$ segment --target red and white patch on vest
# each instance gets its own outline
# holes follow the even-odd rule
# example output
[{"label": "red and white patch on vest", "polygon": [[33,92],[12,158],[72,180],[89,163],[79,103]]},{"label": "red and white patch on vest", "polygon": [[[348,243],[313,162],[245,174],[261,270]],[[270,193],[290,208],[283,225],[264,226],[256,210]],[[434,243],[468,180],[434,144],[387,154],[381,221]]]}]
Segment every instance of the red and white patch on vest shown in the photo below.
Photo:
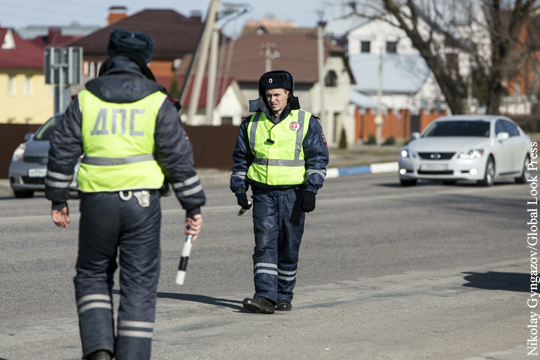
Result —
[{"label": "red and white patch on vest", "polygon": [[297,122],[294,122],[290,123],[290,129],[293,131],[297,131],[299,128],[299,124]]},{"label": "red and white patch on vest", "polygon": [[327,147],[327,141],[323,132],[322,133],[322,139],[326,147]]}]

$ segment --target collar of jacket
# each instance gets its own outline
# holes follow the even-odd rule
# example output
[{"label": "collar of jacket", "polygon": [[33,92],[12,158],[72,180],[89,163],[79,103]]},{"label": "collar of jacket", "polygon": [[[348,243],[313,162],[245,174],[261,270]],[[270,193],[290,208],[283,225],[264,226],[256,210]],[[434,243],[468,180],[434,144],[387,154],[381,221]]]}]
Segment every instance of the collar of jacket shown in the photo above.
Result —
[{"label": "collar of jacket", "polygon": [[[259,97],[259,100],[250,100],[250,112],[263,112],[266,116],[266,117],[272,121],[273,121],[274,117],[273,112],[269,110],[265,103],[261,102]],[[284,119],[290,114],[291,110],[297,110],[301,108],[296,109],[292,108],[291,103],[289,102],[280,114],[278,123],[282,121]],[[256,106],[255,108],[252,104],[252,102],[255,102]]]},{"label": "collar of jacket", "polygon": [[[268,116],[269,112],[268,108],[264,100],[260,97],[258,99],[254,100],[249,100],[249,111],[252,112],[259,112],[259,111],[263,112]],[[291,96],[290,100],[288,102],[287,107],[291,110],[300,110],[300,108],[299,101],[297,97]]]},{"label": "collar of jacket", "polygon": [[125,56],[116,56],[108,60],[107,67],[101,76],[87,82],[85,86],[87,90],[102,100],[107,102],[118,103],[132,103],[138,101],[155,92],[158,91],[168,94],[166,89],[162,86],[154,81],[147,79],[140,69],[138,65]]}]

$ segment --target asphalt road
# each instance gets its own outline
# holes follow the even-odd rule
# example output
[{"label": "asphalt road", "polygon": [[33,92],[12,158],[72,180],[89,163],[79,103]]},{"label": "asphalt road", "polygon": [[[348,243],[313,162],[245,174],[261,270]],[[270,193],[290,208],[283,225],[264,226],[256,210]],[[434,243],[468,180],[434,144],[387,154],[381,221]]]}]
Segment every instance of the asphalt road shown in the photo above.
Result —
[{"label": "asphalt road", "polygon": [[[163,258],[153,345],[153,359],[489,359],[528,359],[526,345],[531,310],[527,305],[529,294],[530,252],[526,244],[529,186],[501,182],[490,188],[481,188],[466,183],[453,186],[424,182],[413,188],[400,188],[396,174],[378,174],[329,179],[319,194],[315,212],[308,215],[300,256],[298,278],[292,312],[269,315],[251,314],[242,309],[241,300],[253,294],[251,253],[253,246],[251,213],[237,218],[236,200],[226,185],[206,187],[208,202],[203,211],[205,225],[192,250],[185,285],[179,286],[174,283],[182,242],[183,212],[174,198],[162,199],[163,216],[162,241]],[[72,224],[69,229],[58,229],[50,222],[48,202],[42,197],[22,200],[0,199],[0,359],[80,359],[80,346],[72,280],[77,249],[78,199],[71,200]]]}]

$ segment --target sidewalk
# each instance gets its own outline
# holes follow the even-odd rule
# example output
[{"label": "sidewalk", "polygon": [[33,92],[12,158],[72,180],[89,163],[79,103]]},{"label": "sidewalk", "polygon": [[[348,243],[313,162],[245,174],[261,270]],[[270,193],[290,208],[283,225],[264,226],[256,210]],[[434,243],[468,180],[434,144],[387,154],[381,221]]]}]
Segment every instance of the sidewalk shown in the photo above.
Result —
[{"label": "sidewalk", "polygon": [[[397,162],[399,153],[402,147],[401,145],[389,146],[359,145],[354,145],[347,149],[330,149],[330,158],[328,168],[328,179],[340,176],[359,174],[394,171],[397,171],[397,164],[392,164]],[[219,185],[228,185],[230,180],[231,171],[227,171],[215,169],[197,169],[201,182],[205,187],[209,187]],[[10,187],[8,179],[0,179],[0,198],[13,197],[13,193]],[[378,165],[382,163],[392,163],[388,165]],[[338,172],[338,168],[342,170]],[[378,164],[374,166],[370,165]]]}]

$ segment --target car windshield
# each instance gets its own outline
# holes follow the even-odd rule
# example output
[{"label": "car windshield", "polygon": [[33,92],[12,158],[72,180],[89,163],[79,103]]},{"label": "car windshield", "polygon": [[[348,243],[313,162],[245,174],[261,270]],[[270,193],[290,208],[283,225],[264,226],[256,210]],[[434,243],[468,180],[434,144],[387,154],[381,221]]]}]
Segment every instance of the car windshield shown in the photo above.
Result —
[{"label": "car windshield", "polygon": [[422,137],[489,137],[490,133],[490,122],[479,120],[473,120],[469,121],[437,121],[424,133]]},{"label": "car windshield", "polygon": [[38,129],[34,138],[36,140],[49,140],[52,133],[55,127],[59,124],[62,117],[61,115],[57,115],[48,120],[45,124]]}]

